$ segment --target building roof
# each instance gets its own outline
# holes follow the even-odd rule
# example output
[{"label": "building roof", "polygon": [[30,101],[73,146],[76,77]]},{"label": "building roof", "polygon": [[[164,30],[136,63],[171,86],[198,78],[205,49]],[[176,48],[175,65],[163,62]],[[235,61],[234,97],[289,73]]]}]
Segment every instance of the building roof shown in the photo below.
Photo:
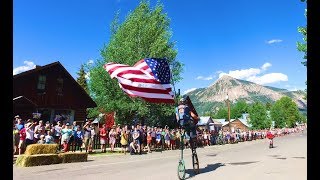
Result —
[{"label": "building roof", "polygon": [[13,79],[17,79],[23,77],[27,75],[34,74],[32,73],[38,72],[49,69],[50,68],[57,68],[57,67],[62,69],[65,73],[67,77],[71,79],[71,81],[75,87],[77,87],[82,94],[83,94],[82,98],[86,100],[88,107],[96,107],[97,105],[88,94],[70,74],[62,65],[59,61],[58,61],[42,66],[38,66],[37,64],[36,68],[30,70],[14,75],[13,74]]},{"label": "building roof", "polygon": [[223,121],[225,121],[225,119],[212,119],[214,124],[222,124]]},{"label": "building roof", "polygon": [[211,117],[209,116],[201,116],[199,121],[198,121],[197,125],[206,125],[210,123],[213,123],[213,121]]},{"label": "building roof", "polygon": [[30,105],[34,107],[35,107],[38,105],[32,101],[24,96],[19,96],[14,98],[13,99],[13,104],[29,105]]},{"label": "building roof", "polygon": [[[247,123],[247,120],[246,119],[242,119],[238,118],[236,119],[231,119],[230,122],[232,122],[236,120],[238,120],[246,126],[248,127],[252,127]],[[228,121],[224,121],[223,123],[222,121],[222,126],[228,125],[230,123]]]}]

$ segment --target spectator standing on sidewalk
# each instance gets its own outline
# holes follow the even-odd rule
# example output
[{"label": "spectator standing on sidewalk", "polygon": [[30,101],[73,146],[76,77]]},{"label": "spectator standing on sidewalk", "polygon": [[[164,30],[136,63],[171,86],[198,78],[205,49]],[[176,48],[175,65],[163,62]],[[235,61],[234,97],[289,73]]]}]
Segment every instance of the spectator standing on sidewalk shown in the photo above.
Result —
[{"label": "spectator standing on sidewalk", "polygon": [[[77,129],[74,133],[75,142],[75,146],[80,148],[81,153],[82,151],[82,147],[84,136],[83,131],[82,133],[81,128],[78,124]],[[75,152],[76,148],[75,149],[74,147],[73,152]]]},{"label": "spectator standing on sidewalk", "polygon": [[26,142],[25,144],[26,140],[26,128],[22,127],[24,128],[20,129],[19,134],[19,138],[20,136],[19,141],[18,149],[19,151],[19,155],[21,155],[24,151],[26,147]]},{"label": "spectator standing on sidewalk", "polygon": [[151,127],[151,135],[152,139],[151,144],[152,144],[152,148],[155,148],[156,142],[156,127]]},{"label": "spectator standing on sidewalk", "polygon": [[34,133],[35,142],[38,142],[40,140],[40,136],[43,135],[45,135],[45,127],[42,120],[39,120],[39,124],[35,126]]},{"label": "spectator standing on sidewalk", "polygon": [[122,148],[122,149],[124,152],[125,155],[127,151],[128,141],[128,134],[125,129],[124,127],[121,132],[121,136],[120,141]]},{"label": "spectator standing on sidewalk", "polygon": [[70,129],[70,125],[69,122],[67,122],[64,128],[64,129],[61,130],[62,137],[61,138],[61,143],[63,147],[64,152],[68,152],[69,150],[69,141],[72,135],[72,129]]},{"label": "spectator standing on sidewalk", "polygon": [[104,153],[106,152],[106,147],[107,137],[107,133],[106,124],[103,124],[101,129],[100,130],[99,134],[100,136],[101,152]]},{"label": "spectator standing on sidewalk", "polygon": [[15,124],[16,127],[19,132],[23,127],[24,129],[24,123],[22,119],[21,119],[19,115],[17,115],[16,117],[15,115],[16,122],[17,120],[17,124]]},{"label": "spectator standing on sidewalk", "polygon": [[83,125],[84,135],[84,140],[85,148],[86,152],[90,151],[88,152],[91,153],[91,150],[90,152],[92,143],[91,134],[92,130],[91,125],[91,120],[88,120],[84,126]]},{"label": "spectator standing on sidewalk", "polygon": [[117,134],[115,130],[115,126],[113,126],[109,133],[109,141],[111,152],[114,152],[114,149],[116,141],[116,136]]},{"label": "spectator standing on sidewalk", "polygon": [[61,121],[59,121],[58,120],[57,125],[54,126],[54,137],[55,143],[60,144],[61,135],[62,125]]},{"label": "spectator standing on sidewalk", "polygon": [[147,135],[147,143],[148,153],[151,153],[151,144],[152,140],[151,131],[153,130],[149,129],[148,128]]},{"label": "spectator standing on sidewalk", "polygon": [[19,139],[20,139],[19,135],[19,131],[14,124],[13,129],[13,154],[16,154],[18,151]]},{"label": "spectator standing on sidewalk", "polygon": [[27,122],[25,129],[26,129],[26,147],[29,145],[34,143],[34,125],[32,121],[31,120],[30,118]]}]

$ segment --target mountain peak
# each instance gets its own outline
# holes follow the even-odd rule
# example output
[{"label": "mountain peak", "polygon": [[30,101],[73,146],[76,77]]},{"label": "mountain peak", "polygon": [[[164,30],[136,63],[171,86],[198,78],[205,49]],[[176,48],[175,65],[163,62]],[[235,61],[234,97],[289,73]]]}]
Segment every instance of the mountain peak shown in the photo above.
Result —
[{"label": "mountain peak", "polygon": [[236,79],[231,76],[227,75],[224,75],[222,76],[215,81],[214,83],[209,86],[209,87],[213,86],[218,83],[222,83],[226,85],[229,84],[229,85],[234,84],[230,82],[232,81],[235,82],[238,80]]},{"label": "mountain peak", "polygon": [[224,75],[222,76],[218,79],[223,80],[227,80],[236,79],[231,76],[227,75]]}]

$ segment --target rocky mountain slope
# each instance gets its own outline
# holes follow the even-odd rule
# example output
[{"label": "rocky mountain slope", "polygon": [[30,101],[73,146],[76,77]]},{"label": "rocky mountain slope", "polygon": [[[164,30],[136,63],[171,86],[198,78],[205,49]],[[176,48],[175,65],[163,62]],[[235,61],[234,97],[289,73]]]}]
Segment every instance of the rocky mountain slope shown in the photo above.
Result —
[{"label": "rocky mountain slope", "polygon": [[300,110],[305,111],[307,108],[307,102],[302,98],[306,95],[304,91],[289,91],[285,89],[281,89],[273,87],[268,86],[264,86],[251,82],[243,80],[236,79],[230,76],[224,75],[207,88],[200,88],[185,94],[189,96],[196,108],[199,114],[202,115],[206,112],[210,112],[215,111],[216,108],[224,105],[227,94],[230,101],[234,103],[238,100],[244,100],[248,103],[252,103],[256,101],[259,101],[263,103],[269,102],[272,103],[284,96],[288,96],[294,100],[298,106]]}]

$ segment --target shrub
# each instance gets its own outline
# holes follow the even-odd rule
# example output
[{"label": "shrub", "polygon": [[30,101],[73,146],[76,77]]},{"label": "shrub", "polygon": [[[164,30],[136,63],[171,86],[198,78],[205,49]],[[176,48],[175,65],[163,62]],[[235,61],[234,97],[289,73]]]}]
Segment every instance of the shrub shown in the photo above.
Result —
[{"label": "shrub", "polygon": [[75,152],[67,152],[65,153],[60,153],[59,156],[61,160],[62,163],[80,162],[86,162],[87,160],[88,154],[84,152],[79,152],[81,153]]},{"label": "shrub", "polygon": [[56,154],[58,151],[59,145],[57,144],[30,144],[32,145],[28,145],[26,150],[24,154],[27,155],[44,154]]},{"label": "shrub", "polygon": [[22,155],[18,156],[18,157],[16,161],[16,166],[25,167],[36,166],[54,164],[61,163],[61,159],[58,154],[38,154],[34,155]]}]

